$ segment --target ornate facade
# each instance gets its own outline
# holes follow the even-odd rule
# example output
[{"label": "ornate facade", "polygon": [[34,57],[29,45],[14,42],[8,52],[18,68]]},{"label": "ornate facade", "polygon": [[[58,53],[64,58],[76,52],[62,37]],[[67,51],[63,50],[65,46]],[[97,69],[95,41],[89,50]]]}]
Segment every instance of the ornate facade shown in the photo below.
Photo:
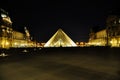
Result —
[{"label": "ornate facade", "polygon": [[116,47],[120,47],[120,16],[112,15],[108,17],[106,21],[106,26],[108,26],[104,29],[96,32],[92,31],[91,31],[90,35],[89,42],[88,44],[94,46],[107,46]]},{"label": "ornate facade", "polygon": [[25,26],[25,33],[24,34],[20,32],[13,30],[12,26],[12,22],[9,16],[8,17],[8,13],[2,9],[0,11],[0,48],[4,48],[19,47],[30,47],[34,46],[33,42],[30,40],[30,36],[29,32]]}]

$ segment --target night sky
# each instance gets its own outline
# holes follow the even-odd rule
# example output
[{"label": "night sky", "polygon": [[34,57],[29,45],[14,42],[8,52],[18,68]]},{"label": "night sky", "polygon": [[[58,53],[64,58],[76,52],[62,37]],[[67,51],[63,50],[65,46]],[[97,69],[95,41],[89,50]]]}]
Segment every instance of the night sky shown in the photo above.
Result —
[{"label": "night sky", "polygon": [[48,0],[23,0],[25,1],[19,0],[2,0],[0,2],[1,9],[2,8],[8,12],[11,19],[13,23],[13,29],[23,32],[25,26],[29,29],[31,36],[36,40],[41,42],[45,42],[48,41],[51,36],[60,28],[74,41],[88,41],[89,36],[90,28],[96,26],[100,26],[104,28],[105,28],[106,25],[105,24],[107,16],[111,14],[111,13],[118,12],[117,4],[116,0],[75,0],[71,1],[63,0],[65,1],[59,0],[54,1]]}]

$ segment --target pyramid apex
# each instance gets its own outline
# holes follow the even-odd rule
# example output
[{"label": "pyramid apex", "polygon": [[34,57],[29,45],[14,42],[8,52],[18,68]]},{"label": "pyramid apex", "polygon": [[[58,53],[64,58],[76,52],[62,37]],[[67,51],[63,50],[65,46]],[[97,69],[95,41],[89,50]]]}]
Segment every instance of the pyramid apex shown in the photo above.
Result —
[{"label": "pyramid apex", "polygon": [[57,32],[52,36],[44,46],[45,47],[70,47],[77,46],[70,38],[60,27]]},{"label": "pyramid apex", "polygon": [[63,31],[60,27],[58,30],[59,31]]},{"label": "pyramid apex", "polygon": [[62,30],[60,27],[58,30]]}]

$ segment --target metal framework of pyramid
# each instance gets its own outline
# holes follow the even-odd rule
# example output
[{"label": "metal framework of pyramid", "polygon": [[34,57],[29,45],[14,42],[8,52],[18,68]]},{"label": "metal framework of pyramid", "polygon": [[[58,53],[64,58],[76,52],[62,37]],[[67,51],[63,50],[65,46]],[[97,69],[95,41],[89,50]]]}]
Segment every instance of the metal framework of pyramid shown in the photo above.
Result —
[{"label": "metal framework of pyramid", "polygon": [[68,37],[66,33],[61,29],[58,29],[58,30],[48,41],[44,46],[45,47],[73,47],[78,46],[69,38],[71,37]]}]

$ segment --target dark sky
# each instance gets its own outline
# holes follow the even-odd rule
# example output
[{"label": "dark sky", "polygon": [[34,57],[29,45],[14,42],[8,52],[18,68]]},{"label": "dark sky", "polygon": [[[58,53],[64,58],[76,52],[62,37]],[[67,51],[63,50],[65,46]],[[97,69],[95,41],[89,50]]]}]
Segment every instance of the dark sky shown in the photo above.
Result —
[{"label": "dark sky", "polygon": [[116,0],[76,0],[71,1],[65,0],[64,1],[60,0],[53,1],[49,0],[23,0],[25,1],[19,0],[1,0],[0,2],[1,8],[2,8],[8,12],[13,22],[13,28],[19,31],[23,31],[23,30],[25,26],[29,29],[30,33],[33,37],[35,39],[38,41],[45,42],[60,28],[62,28],[65,33],[74,41],[88,41],[89,35],[89,31],[91,27],[96,26],[100,26],[104,28],[105,26],[106,17],[112,13],[118,11],[117,4]]}]

